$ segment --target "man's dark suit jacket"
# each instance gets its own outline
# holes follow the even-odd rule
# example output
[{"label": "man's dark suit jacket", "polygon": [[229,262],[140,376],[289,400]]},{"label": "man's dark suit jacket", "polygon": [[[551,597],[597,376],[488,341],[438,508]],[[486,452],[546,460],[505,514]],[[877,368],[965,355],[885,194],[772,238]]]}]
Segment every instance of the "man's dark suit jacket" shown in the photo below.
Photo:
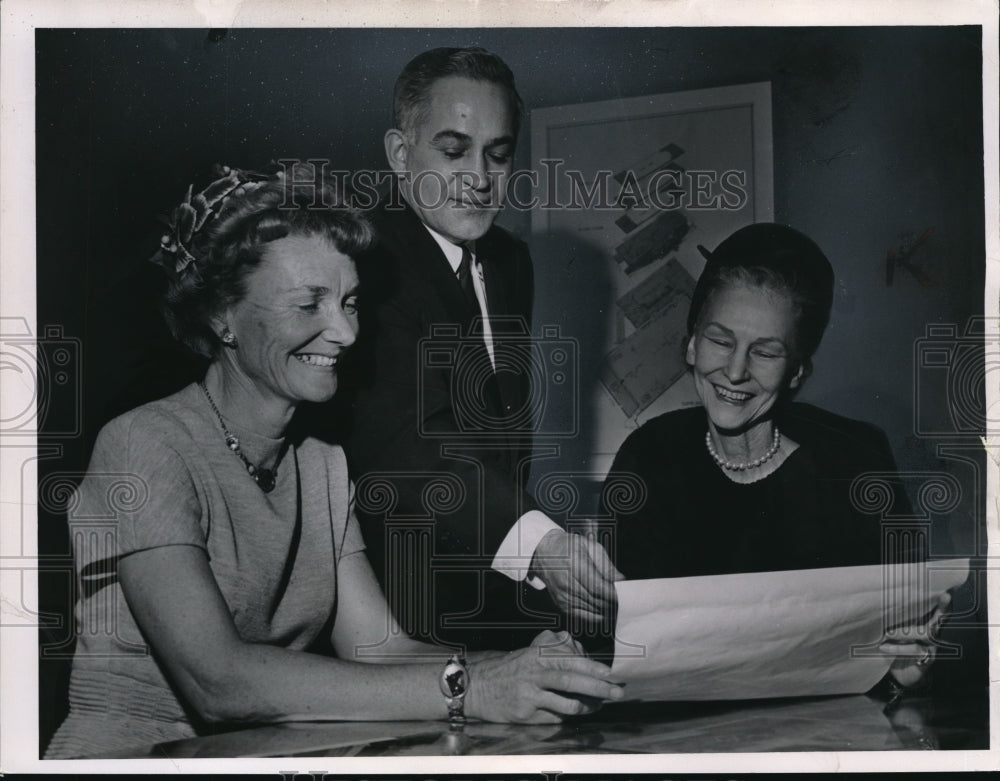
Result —
[{"label": "man's dark suit jacket", "polygon": [[531,431],[528,339],[533,295],[532,263],[526,245],[495,225],[475,243],[476,257],[482,265],[498,370],[492,369],[482,336],[480,310],[466,299],[445,255],[411,208],[385,202],[370,215],[377,231],[377,245],[357,262],[362,289],[360,335],[341,373],[346,386],[340,402],[350,404],[350,424],[345,443],[356,487],[357,512],[372,565],[404,630],[426,641],[506,649],[525,645],[542,627],[555,628],[555,615],[538,615],[552,603],[541,593],[490,569],[495,552],[520,515],[535,506],[522,487],[528,475]]}]

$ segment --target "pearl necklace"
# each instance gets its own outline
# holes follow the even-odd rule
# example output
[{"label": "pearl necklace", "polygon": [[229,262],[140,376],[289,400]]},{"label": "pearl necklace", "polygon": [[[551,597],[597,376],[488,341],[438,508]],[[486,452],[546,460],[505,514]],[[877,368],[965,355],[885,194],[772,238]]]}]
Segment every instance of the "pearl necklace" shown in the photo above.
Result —
[{"label": "pearl necklace", "polygon": [[715,462],[723,469],[733,471],[746,471],[754,469],[765,463],[774,457],[780,447],[781,441],[781,435],[776,425],[773,432],[772,443],[766,454],[748,463],[735,463],[727,461],[719,455],[715,449],[712,441],[710,432],[706,432],[705,440],[708,451]]},{"label": "pearl necklace", "polygon": [[204,393],[211,407],[218,419],[224,435],[227,447],[242,461],[248,473],[264,493],[269,493],[275,488],[278,462],[280,461],[284,451],[283,445],[273,469],[260,468],[247,459],[240,447],[239,438],[229,431],[222,416],[204,382],[198,382],[199,386]]}]

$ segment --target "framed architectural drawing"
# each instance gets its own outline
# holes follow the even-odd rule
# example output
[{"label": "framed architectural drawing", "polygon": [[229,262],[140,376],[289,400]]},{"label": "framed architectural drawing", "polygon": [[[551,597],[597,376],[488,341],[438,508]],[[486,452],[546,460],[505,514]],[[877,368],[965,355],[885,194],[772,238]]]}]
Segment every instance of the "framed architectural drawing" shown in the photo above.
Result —
[{"label": "framed architectural drawing", "polygon": [[[773,179],[770,83],[765,82],[538,109],[531,112],[532,169],[538,177],[532,209],[532,229],[541,292],[535,321],[565,325],[564,334],[577,339],[581,366],[580,403],[582,429],[589,432],[589,469],[595,477],[604,476],[619,445],[630,431],[651,417],[695,401],[682,358],[689,296],[705,261],[697,246],[712,248],[739,226],[773,219]],[[581,329],[565,321],[544,295],[545,288],[564,289],[560,276],[582,276],[587,278],[593,304]]]}]

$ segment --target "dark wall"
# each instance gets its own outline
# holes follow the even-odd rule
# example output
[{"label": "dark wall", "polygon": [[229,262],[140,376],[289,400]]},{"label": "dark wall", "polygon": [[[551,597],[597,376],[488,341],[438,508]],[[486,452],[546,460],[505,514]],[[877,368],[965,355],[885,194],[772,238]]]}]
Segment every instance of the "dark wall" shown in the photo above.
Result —
[{"label": "dark wall", "polygon": [[[141,263],[156,243],[155,213],[169,209],[189,182],[220,160],[250,166],[277,157],[322,157],[343,168],[384,167],[381,137],[390,120],[389,93],[397,71],[414,53],[433,45],[477,43],[497,51],[512,64],[528,108],[761,81],[773,83],[775,218],[806,231],[827,251],[838,272],[838,291],[832,323],[802,398],[884,426],[907,464],[913,401],[913,345],[930,323],[960,323],[981,309],[984,272],[979,28],[830,28],[824,29],[554,30],[328,30],[230,31],[214,36],[203,30],[63,30],[38,32],[37,94],[39,322],[61,323],[81,334],[95,327],[94,306],[151,307],[138,297],[137,278],[156,284]],[[84,368],[88,393],[87,442],[104,414],[96,409],[107,398],[114,412],[145,394],[111,382],[135,356],[103,354],[103,345],[87,343]],[[885,253],[932,227],[918,260],[933,286],[924,286],[902,269],[891,287],[885,285]],[[561,312],[560,277],[539,258],[538,322]],[[501,219],[527,238],[531,214],[511,211]],[[518,167],[531,162],[526,127],[518,154]]]},{"label": "dark wall", "polygon": [[[959,324],[983,311],[984,257],[980,30],[961,28],[333,30],[43,30],[37,32],[37,248],[38,326],[61,325],[65,336],[81,340],[82,434],[57,440],[63,455],[42,461],[39,473],[82,471],[98,428],[112,415],[184,385],[199,368],[171,345],[152,302],[159,278],[147,259],[160,235],[153,216],[174,206],[190,181],[199,179],[216,161],[251,167],[278,157],[324,158],[341,168],[383,168],[382,135],[390,123],[390,85],[408,58],[431,46],[479,44],[497,52],[510,62],[528,109],[769,80],[773,93],[775,218],[805,231],[825,249],[839,274],[833,320],[801,398],[886,428],[901,466],[911,471],[941,469],[958,474],[966,493],[961,508],[936,524],[935,551],[971,553],[982,521],[982,451],[965,462],[939,452],[938,439],[917,435],[914,424],[914,394],[926,382],[938,405],[948,404],[947,370],[915,371],[915,350],[930,324]],[[566,279],[538,255],[537,323],[561,321]],[[918,257],[925,283],[901,268],[891,287],[885,281],[886,252],[933,227]],[[68,552],[64,520],[42,509],[39,534],[43,557]],[[42,588],[43,606],[65,613],[66,584],[56,577]],[[531,215],[512,211],[500,219],[527,238]],[[72,397],[53,398],[52,415],[74,415]],[[531,163],[526,122],[515,167]],[[68,624],[42,637],[57,646]],[[974,398],[978,388],[971,374],[964,388]]]}]

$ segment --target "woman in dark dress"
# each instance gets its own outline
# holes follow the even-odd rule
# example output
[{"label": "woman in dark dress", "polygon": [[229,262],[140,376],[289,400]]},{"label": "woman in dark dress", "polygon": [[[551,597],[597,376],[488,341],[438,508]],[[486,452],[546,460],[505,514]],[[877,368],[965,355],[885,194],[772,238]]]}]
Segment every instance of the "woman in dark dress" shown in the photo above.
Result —
[{"label": "woman in dark dress", "polygon": [[852,483],[861,474],[879,472],[893,495],[892,512],[906,514],[910,506],[903,490],[891,477],[896,468],[885,434],[877,428],[789,399],[811,370],[811,360],[828,322],[834,287],[833,268],[816,243],[788,226],[755,223],[737,231],[711,253],[693,294],[688,323],[686,356],[702,406],[667,413],[645,424],[626,439],[612,464],[611,475],[632,474],[642,482],[645,499],[636,511],[616,514],[615,563],[628,579],[675,577],[876,564],[884,562],[880,518],[852,499]]}]

